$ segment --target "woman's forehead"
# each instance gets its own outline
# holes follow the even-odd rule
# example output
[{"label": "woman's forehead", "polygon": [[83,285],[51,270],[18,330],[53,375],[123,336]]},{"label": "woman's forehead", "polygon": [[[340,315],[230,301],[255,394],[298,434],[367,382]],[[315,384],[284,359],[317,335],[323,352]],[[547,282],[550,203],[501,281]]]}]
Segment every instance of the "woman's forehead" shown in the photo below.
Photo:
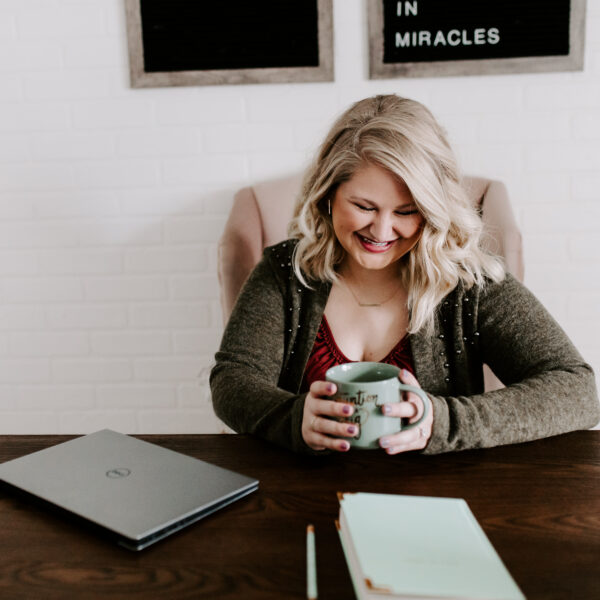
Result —
[{"label": "woman's forehead", "polygon": [[350,195],[367,200],[377,201],[383,197],[396,197],[401,198],[405,202],[412,202],[413,200],[410,190],[405,181],[390,171],[376,164],[366,164],[357,169],[353,175],[347,180],[341,183],[338,189],[344,193]]}]

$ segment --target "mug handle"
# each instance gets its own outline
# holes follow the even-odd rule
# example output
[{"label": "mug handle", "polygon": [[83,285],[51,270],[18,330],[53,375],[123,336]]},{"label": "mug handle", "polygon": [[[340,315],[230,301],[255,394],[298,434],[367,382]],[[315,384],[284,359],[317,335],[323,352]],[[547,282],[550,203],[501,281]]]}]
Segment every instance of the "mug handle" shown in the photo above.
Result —
[{"label": "mug handle", "polygon": [[421,423],[427,416],[429,412],[431,405],[431,401],[422,389],[417,387],[406,384],[400,382],[399,384],[400,386],[399,391],[401,402],[402,400],[402,391],[407,391],[415,393],[420,396],[423,401],[424,410],[422,416],[418,421],[402,426],[402,430],[413,428]]}]

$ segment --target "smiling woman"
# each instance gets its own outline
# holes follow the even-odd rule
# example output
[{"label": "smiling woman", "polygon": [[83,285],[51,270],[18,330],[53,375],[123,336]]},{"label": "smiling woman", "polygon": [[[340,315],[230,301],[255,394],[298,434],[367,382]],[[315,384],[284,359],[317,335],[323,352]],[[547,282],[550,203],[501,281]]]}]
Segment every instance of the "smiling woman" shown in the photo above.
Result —
[{"label": "smiling woman", "polygon": [[390,268],[397,270],[396,262],[412,249],[420,237],[423,219],[416,207],[409,189],[403,181],[397,179],[387,171],[375,164],[367,164],[356,172],[350,180],[341,184],[336,191],[332,205],[332,224],[337,240],[346,253],[344,271],[379,270]]},{"label": "smiling woman", "polygon": [[[349,451],[349,440],[360,435],[360,424],[352,422],[353,405],[336,400],[336,385],[326,381],[325,372],[334,365],[356,361],[384,362],[399,367],[401,382],[425,390],[433,408],[417,427],[379,438],[379,445],[389,456],[414,449],[432,453],[521,442],[593,426],[600,417],[594,375],[562,330],[527,289],[505,272],[500,260],[481,249],[482,221],[469,200],[445,133],[430,112],[418,102],[390,95],[368,98],[353,105],[334,124],[306,174],[287,240],[268,249],[244,286],[229,321],[210,377],[215,413],[236,431],[255,434],[300,452]],[[392,419],[418,421],[425,410],[422,399],[411,391],[402,402],[384,404],[380,410]],[[484,393],[482,366],[486,362],[507,387],[490,393]]]}]

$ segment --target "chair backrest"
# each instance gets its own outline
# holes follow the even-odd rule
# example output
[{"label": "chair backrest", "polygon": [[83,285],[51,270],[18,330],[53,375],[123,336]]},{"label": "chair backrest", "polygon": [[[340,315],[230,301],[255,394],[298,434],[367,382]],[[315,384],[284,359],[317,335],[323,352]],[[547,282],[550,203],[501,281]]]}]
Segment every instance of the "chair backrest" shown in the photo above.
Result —
[{"label": "chair backrest", "polygon": [[[260,259],[264,248],[284,240],[287,236],[287,226],[293,215],[295,201],[299,194],[301,182],[301,174],[289,176],[260,183],[239,190],[234,199],[233,205],[218,247],[218,271],[223,322],[226,323],[242,286],[251,271]],[[483,243],[486,248],[504,259],[507,270],[522,281],[524,273],[521,235],[513,213],[505,186],[500,182],[478,177],[466,177],[465,186],[474,204],[480,208],[484,225],[485,236]]]}]

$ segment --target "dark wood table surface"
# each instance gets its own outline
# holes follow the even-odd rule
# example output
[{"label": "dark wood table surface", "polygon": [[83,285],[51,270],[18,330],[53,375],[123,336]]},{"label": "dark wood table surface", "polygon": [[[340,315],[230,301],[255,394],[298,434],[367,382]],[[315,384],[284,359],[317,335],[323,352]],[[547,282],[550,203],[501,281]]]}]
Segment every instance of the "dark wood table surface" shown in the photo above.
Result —
[{"label": "dark wood table surface", "polygon": [[[0,599],[129,598],[181,598],[290,599],[306,597],[305,534],[307,523],[315,524],[319,599],[350,599],[355,597],[334,523],[338,513],[337,491],[360,491],[464,498],[525,595],[530,599],[600,599],[600,431],[583,431],[525,444],[434,456],[412,454],[390,457],[378,451],[354,450],[346,454],[311,457],[298,456],[246,435],[145,435],[140,438],[260,479],[259,491],[139,553],[128,551],[59,516],[5,491],[0,491]],[[74,436],[0,436],[0,463],[66,440]]]}]

